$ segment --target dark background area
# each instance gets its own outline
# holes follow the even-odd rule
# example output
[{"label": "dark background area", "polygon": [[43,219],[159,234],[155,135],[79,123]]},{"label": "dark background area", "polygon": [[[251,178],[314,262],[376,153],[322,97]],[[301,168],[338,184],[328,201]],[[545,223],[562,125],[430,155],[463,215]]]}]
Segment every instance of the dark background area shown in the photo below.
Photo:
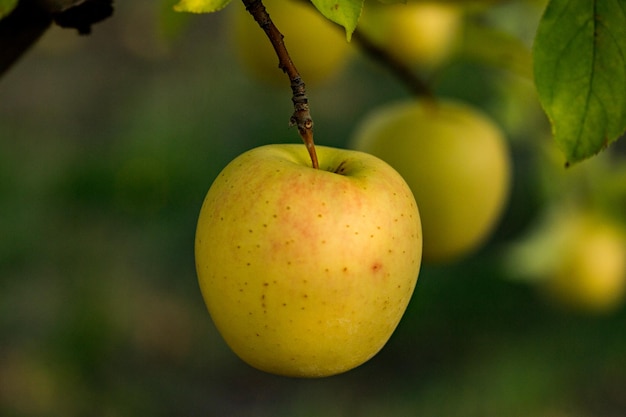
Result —
[{"label": "dark background area", "polygon": [[[548,205],[576,178],[604,160],[603,156],[567,171],[549,166],[559,176],[545,180],[546,149],[551,149],[550,131],[529,81],[496,68],[459,58],[441,70],[435,84],[437,93],[469,100],[495,118],[507,131],[514,159],[515,181],[509,205],[495,235],[481,251],[450,265],[424,266],[408,311],[386,347],[369,362],[346,374],[317,380],[299,380],[268,375],[246,366],[230,351],[215,330],[197,287],[193,256],[195,224],[202,200],[216,174],[236,155],[259,144],[299,141],[296,130],[288,127],[291,105],[287,78],[283,89],[258,84],[240,66],[230,44],[228,9],[215,15],[189,16],[167,21],[168,32],[181,24],[178,34],[163,34],[161,7],[148,0],[118,1],[114,17],[94,26],[92,36],[80,37],[73,31],[53,27],[0,81],[0,414],[4,416],[447,416],[618,417],[626,411],[626,310],[623,306],[607,314],[588,314],[560,308],[546,300],[532,283],[518,280],[504,260],[507,246],[521,239]],[[356,124],[374,107],[409,95],[392,75],[356,50],[348,66],[330,82],[308,89],[318,145],[345,146]],[[489,17],[501,22],[522,37],[532,34],[534,9],[521,16],[518,2],[496,6]]]}]

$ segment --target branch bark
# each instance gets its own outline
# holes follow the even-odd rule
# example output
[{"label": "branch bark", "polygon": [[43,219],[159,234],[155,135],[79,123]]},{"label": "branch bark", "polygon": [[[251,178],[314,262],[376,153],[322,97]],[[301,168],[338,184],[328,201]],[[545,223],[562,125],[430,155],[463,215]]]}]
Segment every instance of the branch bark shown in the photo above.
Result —
[{"label": "branch bark", "polygon": [[271,43],[275,51],[279,61],[279,68],[289,77],[292,93],[292,100],[294,107],[294,112],[290,119],[290,124],[296,126],[310,156],[313,168],[318,169],[319,165],[315,148],[313,137],[313,121],[310,112],[305,85],[295,65],[291,59],[283,40],[284,36],[280,32],[271,19],[261,0],[242,0],[247,10],[264,31]]}]

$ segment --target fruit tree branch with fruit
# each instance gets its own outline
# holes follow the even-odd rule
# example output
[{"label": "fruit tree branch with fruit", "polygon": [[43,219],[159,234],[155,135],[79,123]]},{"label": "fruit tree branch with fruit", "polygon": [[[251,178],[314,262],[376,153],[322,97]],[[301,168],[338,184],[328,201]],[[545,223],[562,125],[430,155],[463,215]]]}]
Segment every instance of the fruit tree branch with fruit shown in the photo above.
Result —
[{"label": "fruit tree branch with fruit", "polygon": [[[434,1],[352,0],[242,0],[241,21],[228,28],[237,34],[252,27],[241,39],[262,41],[246,51],[266,62],[267,73],[289,78],[293,108],[290,124],[296,126],[305,147],[300,144],[268,144],[247,151],[225,166],[210,187],[200,210],[195,237],[195,267],[203,298],[218,331],[237,356],[258,369],[286,376],[321,377],[345,372],[368,361],[388,342],[411,300],[422,264],[447,264],[460,261],[486,247],[508,208],[514,183],[513,142],[490,114],[457,98],[438,96],[434,87],[438,69],[458,37],[467,38],[468,30],[459,35],[461,0]],[[470,33],[480,43],[473,52],[501,62],[520,52],[519,73],[533,82],[555,138],[569,166],[597,154],[621,136],[626,125],[626,8],[621,0],[550,0],[539,20],[533,47],[490,32]],[[305,41],[321,36],[323,25],[335,36],[313,60],[318,71],[322,57],[332,70],[340,64],[331,58],[333,46],[345,54],[351,41],[388,69],[412,93],[410,97],[380,106],[364,117],[342,149],[314,145],[313,124],[304,79],[313,86],[304,63],[314,49],[296,41],[304,32]],[[508,250],[510,263],[529,276],[557,276],[549,292],[569,291],[563,302],[576,302],[588,286],[579,271],[596,271],[596,264],[583,258],[586,253],[609,254],[614,261],[603,261],[610,289],[598,291],[586,308],[603,310],[607,292],[613,294],[611,308],[626,297],[626,259],[623,233],[595,233],[601,220],[583,221],[577,212],[568,217],[559,212],[564,230],[543,230],[527,245]],[[0,72],[9,67],[50,25],[71,26],[84,33],[111,10],[108,0],[47,0],[0,0]],[[207,13],[223,10],[232,0],[181,0],[173,9],[184,12]],[[439,30],[431,13],[441,13],[444,30],[453,29],[427,52],[400,45],[416,38],[434,38]],[[565,269],[554,265],[570,252],[580,261]],[[625,181],[614,181],[622,199],[626,201]],[[569,248],[568,242],[592,243],[592,248]],[[417,9],[428,17],[417,25],[413,14]],[[471,71],[458,84],[474,84]],[[95,17],[89,4],[105,6]],[[36,26],[28,28],[29,19],[37,15]],[[310,23],[301,18],[300,12],[314,17]],[[597,181],[589,181],[589,190],[598,189]],[[622,215],[623,204],[611,204]],[[569,221],[584,225],[570,228]],[[346,105],[356,104],[352,95]],[[549,178],[558,182],[558,173]]]}]

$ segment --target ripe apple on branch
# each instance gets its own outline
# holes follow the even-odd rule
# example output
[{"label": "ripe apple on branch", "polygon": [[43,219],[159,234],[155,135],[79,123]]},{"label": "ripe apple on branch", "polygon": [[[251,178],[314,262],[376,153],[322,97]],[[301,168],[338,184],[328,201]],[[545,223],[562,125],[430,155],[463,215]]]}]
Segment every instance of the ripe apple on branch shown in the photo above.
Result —
[{"label": "ripe apple on branch", "polygon": [[376,354],[385,344],[398,324],[411,298],[421,265],[422,237],[419,212],[412,193],[405,181],[391,166],[374,156],[354,151],[314,146],[313,125],[303,81],[287,50],[281,34],[260,0],[243,0],[246,8],[269,38],[279,60],[279,68],[289,77],[294,108],[290,122],[297,127],[306,149],[299,145],[269,145],[246,152],[231,162],[215,180],[205,198],[197,225],[195,249],[196,267],[202,293],[212,319],[227,343],[240,358],[258,369],[286,376],[319,377],[341,373],[360,365]]},{"label": "ripe apple on branch", "polygon": [[248,151],[232,161],[215,180],[204,201],[197,226],[195,253],[199,283],[210,314],[228,345],[245,361],[258,369],[287,376],[314,377],[328,376],[348,370],[368,360],[382,348],[398,324],[411,298],[420,269],[422,240],[419,212],[410,189],[400,175],[382,160],[365,153],[318,146],[320,169],[312,169],[305,150],[301,145],[267,145]]}]

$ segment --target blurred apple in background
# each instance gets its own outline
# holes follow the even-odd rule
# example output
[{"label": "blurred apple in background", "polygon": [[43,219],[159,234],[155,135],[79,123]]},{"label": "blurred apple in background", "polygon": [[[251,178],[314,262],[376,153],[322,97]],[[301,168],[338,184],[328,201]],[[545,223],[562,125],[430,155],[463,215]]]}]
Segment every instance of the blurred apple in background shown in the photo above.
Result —
[{"label": "blurred apple in background", "polygon": [[511,163],[507,143],[501,130],[488,116],[467,104],[447,99],[433,101],[412,99],[383,105],[366,116],[352,138],[351,147],[376,155],[390,164],[403,176],[411,188],[419,206],[424,234],[423,261],[430,263],[454,261],[481,247],[495,227],[507,203],[511,180]]},{"label": "blurred apple in background", "polygon": [[572,224],[563,225],[571,229],[564,231],[567,235],[564,239],[564,244],[559,255],[559,260],[553,272],[546,282],[545,287],[547,293],[561,303],[586,310],[597,311],[611,310],[620,304],[623,300],[626,281],[626,239],[623,232],[607,220],[583,215],[579,218],[570,220]]},{"label": "blurred apple in background", "polygon": [[513,276],[536,284],[541,292],[554,304],[567,309],[598,313],[611,311],[623,304],[626,288],[626,233],[620,224],[604,215],[583,207],[564,205],[550,209],[526,238],[512,247],[508,256],[508,263]]},{"label": "blurred apple in background", "polygon": [[359,152],[317,146],[321,169],[313,169],[304,145],[267,145],[249,151],[234,159],[220,174],[211,187],[202,206],[196,232],[196,267],[201,290],[214,323],[226,342],[241,359],[258,369],[282,375],[304,377],[322,377],[346,371],[366,362],[383,347],[400,321],[414,290],[421,262],[422,238],[419,213],[411,191],[400,175],[381,159]]},{"label": "blurred apple in background", "polygon": [[367,1],[359,22],[358,29],[370,37],[375,43],[384,48],[397,59],[410,65],[416,65],[426,68],[436,67],[449,58],[453,51],[461,28],[463,17],[463,9],[457,4],[444,2],[412,0],[406,3],[383,4],[377,1]]},{"label": "blurred apple in background", "polygon": [[[267,0],[263,2],[272,20],[283,35],[285,44],[294,63],[307,85],[327,81],[342,71],[348,60],[350,48],[343,29],[327,19],[312,6],[300,0]],[[268,38],[243,5],[239,1],[231,11],[234,39],[234,47],[244,68],[253,76],[262,81],[276,85],[288,84],[287,77],[278,66],[278,59]]]}]

